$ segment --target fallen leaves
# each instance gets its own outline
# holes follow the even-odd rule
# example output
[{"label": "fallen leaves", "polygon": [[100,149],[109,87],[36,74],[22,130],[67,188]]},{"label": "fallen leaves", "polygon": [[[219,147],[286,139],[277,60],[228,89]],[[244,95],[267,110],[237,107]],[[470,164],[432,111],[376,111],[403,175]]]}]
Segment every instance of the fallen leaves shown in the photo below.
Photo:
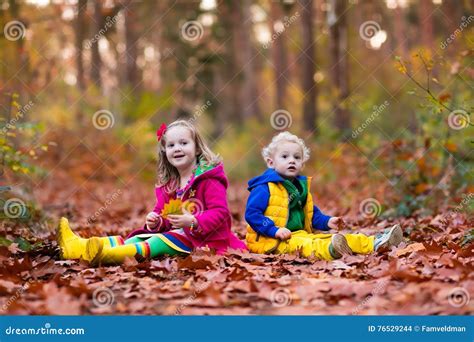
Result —
[{"label": "fallen leaves", "polygon": [[[27,231],[19,227],[6,227],[3,236],[12,243],[0,244],[0,311],[10,314],[160,314],[164,315],[247,314],[355,314],[474,314],[473,300],[461,306],[453,306],[448,299],[455,289],[464,289],[473,299],[474,289],[472,219],[461,213],[437,214],[432,216],[418,214],[398,220],[389,219],[367,219],[358,214],[348,212],[347,216],[350,227],[340,232],[373,234],[397,223],[401,224],[405,232],[405,242],[386,253],[347,256],[335,261],[309,260],[296,255],[261,255],[239,251],[229,251],[228,255],[219,256],[205,250],[199,250],[186,257],[162,257],[149,261],[141,262],[131,259],[119,266],[93,268],[84,262],[59,259],[53,231],[41,237],[31,236],[20,245],[19,235],[25,240]],[[132,228],[142,226],[146,211],[142,206],[126,208],[123,203],[91,224],[84,225],[88,211],[84,209],[83,201],[77,200],[69,207],[74,230],[82,236],[126,235]],[[143,192],[123,190],[123,202],[139,203]],[[246,231],[243,220],[234,222],[233,229],[242,239]],[[178,203],[172,203],[163,210],[169,214],[177,212]],[[110,296],[99,302],[97,294],[98,288]],[[237,196],[233,201],[242,208],[241,196]],[[243,217],[242,213],[235,213],[234,217]],[[21,248],[29,245],[33,248]]]},{"label": "fallen leaves", "polygon": [[409,245],[405,248],[397,250],[395,254],[398,257],[400,257],[408,254],[413,252],[422,251],[426,250],[425,246],[421,243],[414,243]]}]

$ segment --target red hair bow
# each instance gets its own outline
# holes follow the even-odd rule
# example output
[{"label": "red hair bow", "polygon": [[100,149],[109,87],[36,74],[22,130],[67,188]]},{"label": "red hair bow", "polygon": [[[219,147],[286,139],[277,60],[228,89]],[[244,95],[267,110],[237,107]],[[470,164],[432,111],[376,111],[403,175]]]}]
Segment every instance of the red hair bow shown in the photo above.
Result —
[{"label": "red hair bow", "polygon": [[160,141],[164,134],[165,134],[167,127],[167,125],[163,123],[157,131],[156,133],[158,141]]}]

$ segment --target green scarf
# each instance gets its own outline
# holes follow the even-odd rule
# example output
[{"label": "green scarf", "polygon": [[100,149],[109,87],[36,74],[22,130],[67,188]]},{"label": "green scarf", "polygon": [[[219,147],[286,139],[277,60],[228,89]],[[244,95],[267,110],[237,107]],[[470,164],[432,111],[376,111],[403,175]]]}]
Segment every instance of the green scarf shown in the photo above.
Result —
[{"label": "green scarf", "polygon": [[[288,222],[286,228],[293,231],[304,229],[304,207],[306,202],[308,191],[306,182],[303,180],[295,179],[293,183],[292,181],[286,179],[282,184],[288,192],[289,198],[290,199],[289,206],[289,217]],[[299,188],[294,182],[301,186]]]}]

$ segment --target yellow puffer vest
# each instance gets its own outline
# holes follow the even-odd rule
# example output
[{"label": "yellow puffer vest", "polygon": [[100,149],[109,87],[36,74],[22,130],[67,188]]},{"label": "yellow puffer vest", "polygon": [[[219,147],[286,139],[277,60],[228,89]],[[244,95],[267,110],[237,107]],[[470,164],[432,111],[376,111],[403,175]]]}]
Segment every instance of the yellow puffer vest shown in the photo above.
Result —
[{"label": "yellow puffer vest", "polygon": [[[289,195],[284,186],[280,183],[269,182],[268,185],[270,196],[267,208],[264,213],[264,216],[272,220],[278,228],[285,228],[289,218]],[[254,253],[265,254],[272,253],[278,246],[281,240],[257,234],[248,224],[247,226],[246,242],[250,251]],[[313,200],[310,190],[311,178],[307,177],[307,184],[308,193],[304,211],[304,230],[311,234],[312,232]]]}]

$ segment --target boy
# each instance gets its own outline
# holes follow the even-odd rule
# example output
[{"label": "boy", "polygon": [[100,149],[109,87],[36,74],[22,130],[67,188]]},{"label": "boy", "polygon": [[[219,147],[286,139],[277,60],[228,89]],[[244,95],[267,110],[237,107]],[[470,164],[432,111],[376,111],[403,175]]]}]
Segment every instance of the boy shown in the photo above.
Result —
[{"label": "boy", "polygon": [[246,208],[245,218],[248,224],[247,228],[246,241],[250,251],[256,253],[295,254],[298,250],[303,257],[315,256],[320,259],[331,260],[339,258],[346,254],[358,253],[367,254],[399,244],[402,240],[402,231],[399,225],[395,225],[384,233],[376,236],[368,236],[361,234],[314,234],[313,229],[326,231],[330,229],[338,229],[344,227],[343,218],[324,215],[313,203],[310,187],[311,178],[299,174],[309,157],[309,150],[302,139],[288,132],[283,132],[273,137],[269,145],[263,149],[262,154],[268,168],[263,174],[250,180],[248,189],[250,193]]}]

